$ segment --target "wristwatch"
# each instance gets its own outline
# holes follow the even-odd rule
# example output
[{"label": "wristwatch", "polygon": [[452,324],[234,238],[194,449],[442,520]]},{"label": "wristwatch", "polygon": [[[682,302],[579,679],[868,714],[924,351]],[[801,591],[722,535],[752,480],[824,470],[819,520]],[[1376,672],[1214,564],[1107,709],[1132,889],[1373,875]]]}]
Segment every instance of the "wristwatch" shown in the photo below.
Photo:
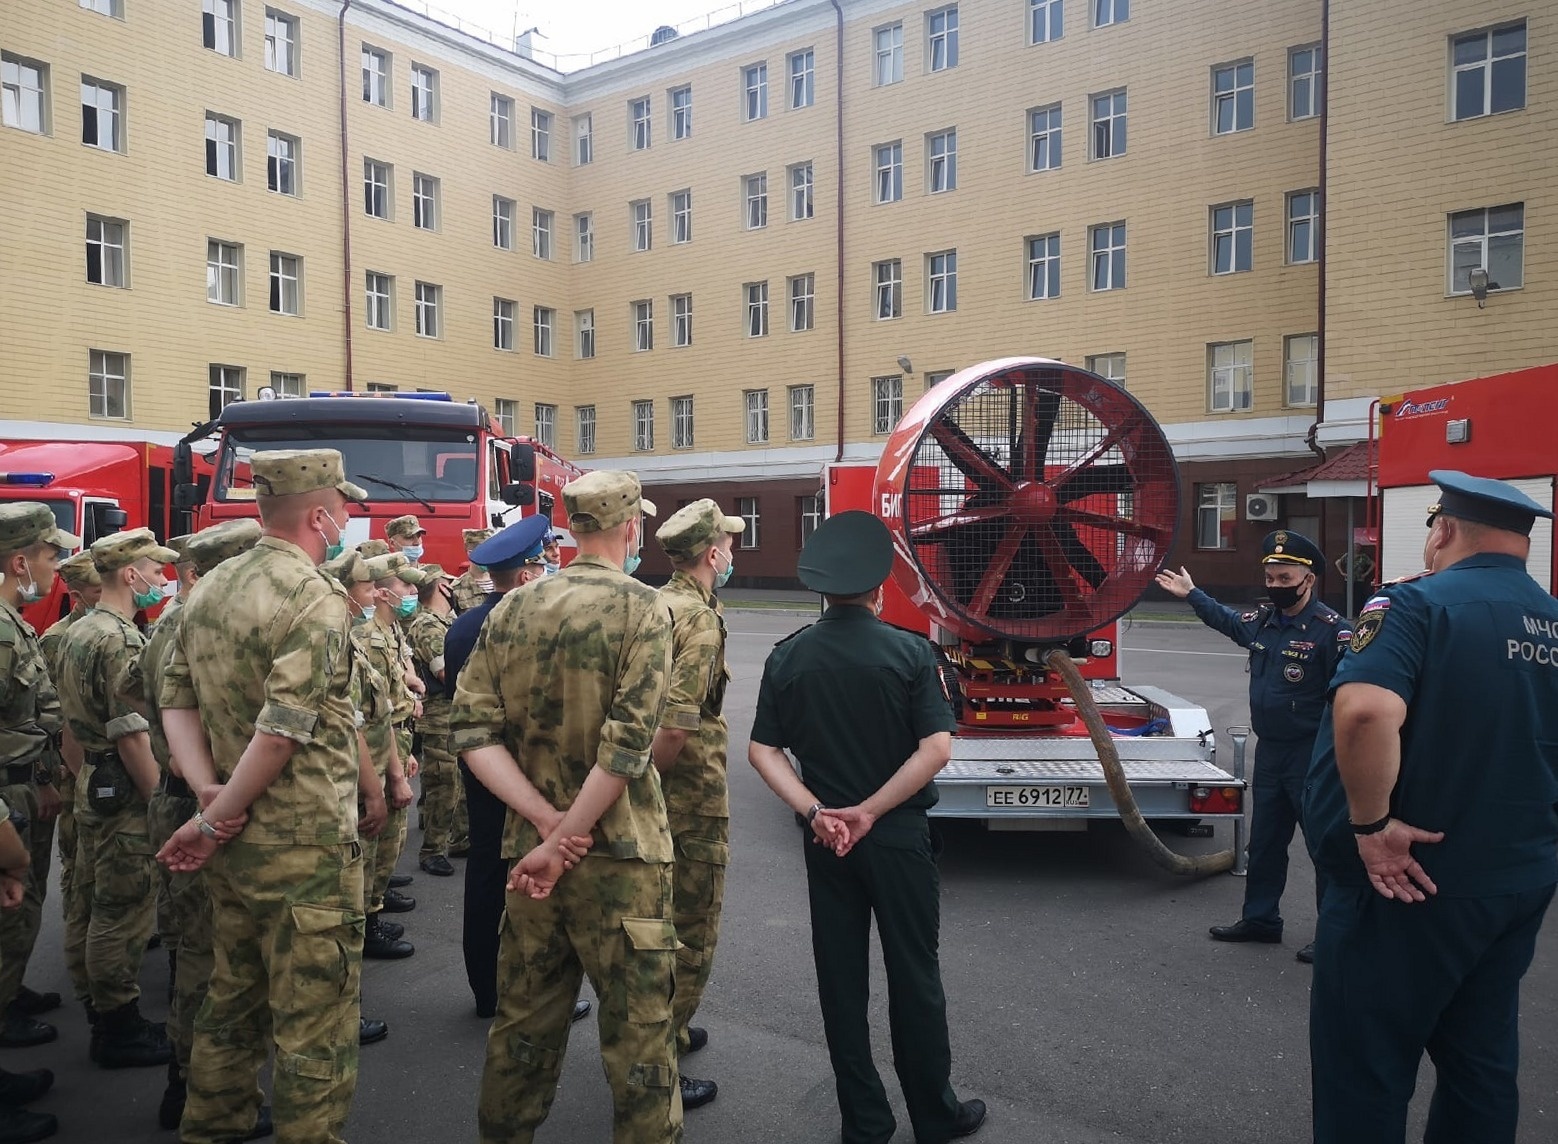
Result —
[{"label": "wristwatch", "polygon": [[818,812],[824,808],[823,804],[819,802],[812,805],[809,809],[806,815],[806,820],[808,825],[812,824]]},{"label": "wristwatch", "polygon": [[1392,816],[1388,812],[1384,817],[1374,822],[1366,824],[1348,823],[1352,831],[1356,836],[1371,835],[1383,831],[1391,820]]},{"label": "wristwatch", "polygon": [[197,810],[192,820],[197,826],[201,833],[208,838],[220,841],[219,836],[217,831],[213,825],[205,819],[202,812]]}]

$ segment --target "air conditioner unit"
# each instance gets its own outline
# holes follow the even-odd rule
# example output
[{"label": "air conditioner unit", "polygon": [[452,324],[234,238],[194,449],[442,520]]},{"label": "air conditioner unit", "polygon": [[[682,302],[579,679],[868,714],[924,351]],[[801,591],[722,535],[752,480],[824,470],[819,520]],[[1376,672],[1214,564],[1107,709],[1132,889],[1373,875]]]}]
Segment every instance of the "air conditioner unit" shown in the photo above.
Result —
[{"label": "air conditioner unit", "polygon": [[1276,520],[1278,515],[1277,499],[1275,495],[1263,493],[1253,493],[1246,496],[1246,507],[1245,518],[1249,521],[1256,521],[1267,522]]}]

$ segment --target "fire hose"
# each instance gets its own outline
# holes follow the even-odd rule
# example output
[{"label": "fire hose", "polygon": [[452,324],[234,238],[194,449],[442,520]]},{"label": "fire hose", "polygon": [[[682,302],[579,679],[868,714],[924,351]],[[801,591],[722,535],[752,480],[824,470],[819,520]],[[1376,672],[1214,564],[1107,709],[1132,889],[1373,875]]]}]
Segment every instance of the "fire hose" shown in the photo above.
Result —
[{"label": "fire hose", "polygon": [[1127,832],[1143,848],[1157,865],[1174,874],[1197,877],[1228,871],[1235,865],[1235,851],[1231,849],[1193,858],[1179,854],[1169,849],[1153,831],[1139,810],[1125,775],[1113,738],[1086,682],[1075,663],[1062,647],[1048,650],[1044,658],[1045,665],[1058,674],[1070,692],[1096,751],[1108,787]]}]

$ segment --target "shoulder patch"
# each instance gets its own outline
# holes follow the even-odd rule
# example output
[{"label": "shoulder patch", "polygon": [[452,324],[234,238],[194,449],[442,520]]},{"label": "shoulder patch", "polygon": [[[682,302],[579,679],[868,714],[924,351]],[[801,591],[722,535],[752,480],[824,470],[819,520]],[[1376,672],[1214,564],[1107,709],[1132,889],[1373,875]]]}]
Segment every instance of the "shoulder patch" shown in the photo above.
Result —
[{"label": "shoulder patch", "polygon": [[787,635],[774,643],[776,648],[792,640],[803,632],[809,629],[812,625],[808,624]]},{"label": "shoulder patch", "polygon": [[1260,614],[1259,609],[1240,613],[1239,618],[1242,622],[1250,622],[1256,620]]},{"label": "shoulder patch", "polygon": [[1387,582],[1387,585],[1401,584],[1411,582],[1433,574],[1432,571],[1426,569],[1420,571],[1399,577]]},{"label": "shoulder patch", "polygon": [[1388,596],[1381,595],[1370,598],[1362,607],[1360,611],[1360,616],[1371,612],[1388,610],[1392,603]]},{"label": "shoulder patch", "polygon": [[1352,634],[1350,642],[1350,650],[1355,653],[1363,651],[1373,640],[1384,624],[1387,614],[1385,610],[1376,610],[1365,615],[1360,618]]}]

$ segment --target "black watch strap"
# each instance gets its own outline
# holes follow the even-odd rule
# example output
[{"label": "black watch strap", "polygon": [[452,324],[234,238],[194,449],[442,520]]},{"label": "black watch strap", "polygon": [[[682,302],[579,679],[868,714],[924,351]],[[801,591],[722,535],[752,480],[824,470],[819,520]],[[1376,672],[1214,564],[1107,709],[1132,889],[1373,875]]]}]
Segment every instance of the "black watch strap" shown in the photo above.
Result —
[{"label": "black watch strap", "polygon": [[1387,813],[1384,817],[1374,822],[1366,824],[1348,823],[1354,835],[1361,836],[1376,834],[1384,830],[1391,820],[1391,815]]},{"label": "black watch strap", "polygon": [[825,807],[819,802],[812,805],[809,809],[806,815],[806,820],[808,825],[812,824],[818,812]]}]

